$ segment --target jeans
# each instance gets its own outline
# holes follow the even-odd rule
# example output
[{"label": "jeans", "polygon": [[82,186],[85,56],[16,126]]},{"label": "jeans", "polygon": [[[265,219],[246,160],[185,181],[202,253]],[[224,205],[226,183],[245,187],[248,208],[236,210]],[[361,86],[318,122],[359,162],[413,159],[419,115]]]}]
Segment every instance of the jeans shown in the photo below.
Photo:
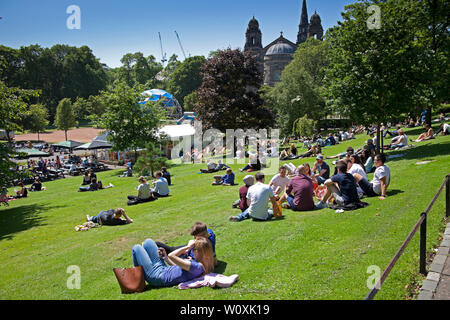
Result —
[{"label": "jeans", "polygon": [[266,221],[270,220],[273,216],[273,210],[271,209],[268,210],[268,215],[265,219],[257,218],[250,216],[249,211],[249,209],[246,210],[238,215],[237,217],[238,221],[241,221],[249,218],[253,218],[253,219],[262,221]]},{"label": "jeans", "polygon": [[159,255],[157,246],[155,242],[151,239],[144,240],[143,246],[139,245],[133,246],[132,251],[133,263],[135,267],[142,266],[144,270],[145,280],[152,286],[158,287],[164,285],[162,278],[163,271],[167,268],[163,259]]},{"label": "jeans", "polygon": [[288,197],[286,199],[290,207],[293,211],[297,211],[296,204],[295,206],[293,199],[294,201],[294,197],[292,195],[288,195]]},{"label": "jeans", "polygon": [[324,184],[327,179],[326,179],[321,176],[317,176],[316,178],[318,182],[319,185]]}]

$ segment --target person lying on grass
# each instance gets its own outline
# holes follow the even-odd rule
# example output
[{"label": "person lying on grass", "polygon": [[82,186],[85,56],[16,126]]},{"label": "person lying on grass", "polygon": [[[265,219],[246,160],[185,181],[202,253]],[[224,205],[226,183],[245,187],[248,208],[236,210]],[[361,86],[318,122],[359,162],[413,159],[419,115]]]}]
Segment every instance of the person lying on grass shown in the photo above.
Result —
[{"label": "person lying on grass", "polygon": [[424,125],[426,132],[422,133],[416,140],[412,140],[410,141],[416,142],[420,142],[429,140],[434,138],[434,132],[430,125],[429,126],[426,122]]},{"label": "person lying on grass", "polygon": [[[110,226],[128,224],[133,222],[133,220],[128,217],[123,208],[119,208],[115,209],[112,209],[101,211],[95,216],[92,217],[88,215],[87,214],[86,218],[89,223],[89,221],[103,225],[112,225]],[[121,218],[123,217],[124,219]]]},{"label": "person lying on grass", "polygon": [[402,129],[400,129],[396,132],[398,132],[398,136],[394,137],[391,141],[391,144],[387,146],[386,150],[387,149],[394,149],[406,147],[408,146],[408,140],[406,134],[405,135]]},{"label": "person lying on grass", "polygon": [[[145,240],[142,244],[133,246],[132,251],[133,262],[135,267],[142,266],[144,270],[144,276],[149,285],[153,287],[161,287],[174,286],[184,282],[189,281],[202,275],[206,275],[210,273],[214,270],[214,263],[212,245],[207,239],[200,237],[195,240],[191,240],[187,245],[176,250],[167,255],[164,248],[158,249],[154,240],[150,239]],[[184,259],[179,256],[186,255],[191,249],[196,260]]]},{"label": "person lying on grass", "polygon": [[222,176],[218,175],[214,176],[214,177],[216,181],[211,184],[214,185],[230,186],[234,185],[234,182],[235,176],[231,168],[229,168],[226,170],[226,174]]},{"label": "person lying on grass", "polygon": [[374,159],[374,164],[376,168],[374,174],[374,179],[370,182],[357,173],[353,175],[359,185],[363,191],[366,196],[371,197],[379,196],[380,201],[386,199],[386,191],[390,183],[390,171],[389,167],[385,165],[386,158],[384,154],[377,154]]},{"label": "person lying on grass", "polygon": [[315,206],[320,209],[328,207],[328,201],[332,195],[337,205],[343,206],[354,203],[359,203],[360,201],[357,190],[357,185],[354,176],[347,172],[347,164],[345,161],[339,160],[336,165],[337,171],[338,173],[325,181],[325,186],[328,188],[324,196]]},{"label": "person lying on grass", "polygon": [[[207,239],[211,242],[213,252],[214,262],[214,266],[216,266],[218,261],[217,260],[215,249],[216,241],[216,237],[214,233],[211,229],[207,228],[206,224],[202,222],[195,222],[193,226],[190,229],[190,235],[194,237],[194,240],[200,237]],[[156,241],[156,245],[160,248],[164,248],[167,254],[169,254],[174,251],[184,246],[169,246],[161,242]],[[180,257],[190,259],[196,260],[195,259],[192,249],[184,256]]]}]

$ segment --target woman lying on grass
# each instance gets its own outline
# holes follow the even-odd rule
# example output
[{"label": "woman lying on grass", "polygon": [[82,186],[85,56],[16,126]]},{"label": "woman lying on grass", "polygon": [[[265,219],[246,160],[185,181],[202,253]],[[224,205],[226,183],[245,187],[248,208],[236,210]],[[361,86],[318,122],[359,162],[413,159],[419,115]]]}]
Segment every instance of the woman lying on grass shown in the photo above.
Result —
[{"label": "woman lying on grass", "polygon": [[[162,247],[159,251],[155,242],[151,239],[145,240],[142,245],[135,245],[132,250],[133,263],[135,267],[139,266],[143,266],[145,280],[153,287],[173,286],[183,282],[189,281],[202,275],[205,275],[213,271],[214,267],[213,252],[211,244],[207,239],[200,237],[195,240],[189,241],[188,245],[178,249],[172,252],[168,255]],[[180,258],[180,255],[186,255],[192,249],[195,259],[193,260]]]}]

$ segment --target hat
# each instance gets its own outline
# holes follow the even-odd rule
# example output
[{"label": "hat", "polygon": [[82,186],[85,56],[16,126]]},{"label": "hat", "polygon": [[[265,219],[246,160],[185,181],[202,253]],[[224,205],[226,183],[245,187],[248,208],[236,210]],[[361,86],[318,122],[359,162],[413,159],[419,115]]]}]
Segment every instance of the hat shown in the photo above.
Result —
[{"label": "hat", "polygon": [[323,160],[323,155],[319,154],[316,158],[316,160]]},{"label": "hat", "polygon": [[243,181],[245,184],[245,185],[249,186],[254,184],[254,177],[252,175],[248,175],[244,177]]},{"label": "hat", "polygon": [[367,142],[367,144],[373,144],[373,140],[372,139],[368,139]]}]

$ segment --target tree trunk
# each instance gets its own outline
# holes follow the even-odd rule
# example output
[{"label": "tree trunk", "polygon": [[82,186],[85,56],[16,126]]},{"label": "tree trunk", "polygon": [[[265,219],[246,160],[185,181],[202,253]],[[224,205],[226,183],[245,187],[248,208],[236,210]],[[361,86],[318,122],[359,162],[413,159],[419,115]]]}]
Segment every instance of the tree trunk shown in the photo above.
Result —
[{"label": "tree trunk", "polygon": [[431,122],[431,118],[432,106],[428,106],[426,110],[427,110],[426,118],[425,122],[431,127],[432,123]]},{"label": "tree trunk", "polygon": [[65,130],[65,140],[67,141],[68,140],[67,137],[67,130]]},{"label": "tree trunk", "polygon": [[39,131],[37,132],[38,136],[38,143],[40,140],[40,132]]},{"label": "tree trunk", "polygon": [[380,123],[377,123],[377,135],[376,152],[378,155],[380,152],[380,144],[381,140],[380,135],[381,137],[380,131],[380,127],[381,129]]}]

